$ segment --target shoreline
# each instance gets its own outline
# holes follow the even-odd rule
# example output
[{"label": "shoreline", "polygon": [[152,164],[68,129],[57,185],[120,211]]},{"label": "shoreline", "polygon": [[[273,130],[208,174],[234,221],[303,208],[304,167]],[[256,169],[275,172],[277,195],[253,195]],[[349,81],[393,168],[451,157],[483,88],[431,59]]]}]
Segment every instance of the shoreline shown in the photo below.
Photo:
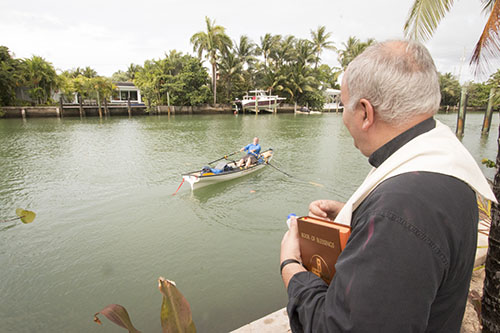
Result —
[{"label": "shoreline", "polygon": [[[105,106],[91,105],[65,104],[67,105],[47,106],[16,106],[0,107],[0,118],[31,118],[54,117],[60,118],[65,117],[82,117],[123,116],[139,116],[181,114],[234,114],[234,110],[231,104],[219,104],[213,105],[207,104],[196,106],[170,106],[162,105],[148,108],[146,105],[115,105],[109,104]],[[278,107],[276,113],[294,113],[300,106],[285,104]],[[327,109],[322,112],[338,112],[334,109]],[[262,111],[258,114],[272,114],[272,112],[264,112]],[[251,112],[244,112],[241,114],[256,114]]]}]

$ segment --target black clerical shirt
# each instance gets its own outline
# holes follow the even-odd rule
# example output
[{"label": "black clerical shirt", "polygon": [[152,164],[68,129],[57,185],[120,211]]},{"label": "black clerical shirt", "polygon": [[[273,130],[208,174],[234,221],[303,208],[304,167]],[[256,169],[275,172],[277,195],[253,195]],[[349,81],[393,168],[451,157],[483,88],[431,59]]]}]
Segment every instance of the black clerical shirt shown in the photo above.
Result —
[{"label": "black clerical shirt", "polygon": [[[478,213],[475,192],[461,180],[442,174],[427,172],[411,172],[395,176],[384,181],[376,187],[353,213],[351,222],[352,232],[346,247],[336,263],[336,275],[329,286],[311,272],[296,273],[291,279],[288,288],[289,302],[287,307],[292,332],[460,332],[475,255],[477,239]],[[435,127],[435,119],[429,118],[390,141],[371,155],[368,161],[376,168],[406,143],[417,136]]]}]

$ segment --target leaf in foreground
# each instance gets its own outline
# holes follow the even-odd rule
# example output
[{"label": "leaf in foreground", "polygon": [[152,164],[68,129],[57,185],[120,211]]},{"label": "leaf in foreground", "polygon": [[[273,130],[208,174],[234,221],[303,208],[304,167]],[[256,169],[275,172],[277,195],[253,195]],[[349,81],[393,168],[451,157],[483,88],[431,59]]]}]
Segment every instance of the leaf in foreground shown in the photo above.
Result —
[{"label": "leaf in foreground", "polygon": [[126,329],[132,333],[140,333],[132,324],[130,318],[126,309],[122,306],[118,304],[110,304],[100,311],[94,315],[94,321],[99,324],[103,324],[97,316],[99,314],[101,314],[117,325],[122,327]]},{"label": "leaf in foreground", "polygon": [[34,212],[26,210],[19,208],[16,209],[16,214],[21,220],[25,224],[33,222],[36,216],[36,215]]},{"label": "leaf in foreground", "polygon": [[161,323],[163,332],[196,332],[196,328],[192,319],[192,315],[189,303],[187,301],[180,291],[176,287],[175,282],[167,280],[162,277],[158,278],[158,287],[163,296],[163,299],[161,309]]}]

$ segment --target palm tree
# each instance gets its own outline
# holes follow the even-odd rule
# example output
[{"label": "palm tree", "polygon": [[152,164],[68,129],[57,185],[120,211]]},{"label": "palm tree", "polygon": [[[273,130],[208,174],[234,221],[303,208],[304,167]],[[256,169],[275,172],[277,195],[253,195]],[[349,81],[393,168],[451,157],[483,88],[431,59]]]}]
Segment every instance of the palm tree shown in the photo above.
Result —
[{"label": "palm tree", "polygon": [[253,66],[257,60],[255,56],[257,55],[257,45],[250,40],[248,36],[242,35],[240,38],[239,43],[235,43],[235,51],[240,61],[244,64],[249,68]]},{"label": "palm tree", "polygon": [[[430,38],[436,29],[444,15],[450,10],[453,4],[453,0],[437,0],[431,1],[415,0],[404,27],[405,36],[409,38],[420,40],[426,40]],[[489,59],[500,57],[500,2],[495,0],[481,0],[483,4],[483,11],[490,13],[489,17],[476,45],[470,60],[470,65],[473,65],[475,74],[479,74],[483,73]]]},{"label": "palm tree", "polygon": [[132,63],[131,63],[128,68],[126,72],[127,75],[129,79],[132,83],[135,78],[136,74],[141,68],[141,66],[140,65],[136,65]]},{"label": "palm tree", "polygon": [[374,39],[369,39],[365,42],[362,42],[357,38],[353,36],[350,36],[345,44],[343,42],[344,49],[338,51],[339,61],[341,65],[344,72],[348,65],[355,57],[361,53],[369,46],[374,43]]},{"label": "palm tree", "polygon": [[82,70],[82,75],[88,78],[93,78],[97,77],[97,72],[93,69],[91,67],[87,66],[88,67],[84,67],[86,68]]},{"label": "palm tree", "polygon": [[58,76],[53,66],[43,58],[38,56],[34,56],[30,59],[24,59],[22,66],[22,75],[25,83],[29,89],[30,96],[40,104],[45,103],[49,98],[51,93],[58,85]]},{"label": "palm tree", "polygon": [[9,50],[6,46],[0,46],[0,106],[4,105],[6,106],[10,105],[14,103],[16,98],[15,88],[19,85],[21,81],[19,67],[20,69],[20,64],[19,60],[13,58]]},{"label": "palm tree", "polygon": [[260,38],[260,45],[257,49],[257,52],[262,55],[263,55],[264,59],[264,63],[266,67],[270,64],[267,63],[271,53],[276,46],[279,42],[282,36],[278,35],[274,35],[274,36],[269,33],[268,32],[265,36]]},{"label": "palm tree", "polygon": [[298,63],[305,66],[305,65],[314,63],[317,64],[317,58],[315,55],[316,50],[313,46],[313,43],[305,39],[301,39],[296,42],[295,49],[294,60]]},{"label": "palm tree", "polygon": [[461,89],[460,84],[457,78],[451,73],[447,73],[443,74],[439,73],[439,80],[441,95],[441,105],[445,106],[452,106],[458,104],[460,96]]},{"label": "palm tree", "polygon": [[[500,306],[500,280],[497,275],[500,270],[500,206],[493,203],[491,210],[492,219],[489,236],[489,244],[485,267],[485,275],[481,313],[483,332],[500,332],[500,318],[497,313]],[[430,38],[441,20],[450,9],[453,4],[453,0],[439,0],[429,1],[415,0],[404,27],[405,35],[410,38],[424,40]],[[490,13],[489,18],[477,43],[470,62],[475,68],[475,73],[481,73],[489,58],[497,58],[500,54],[500,2],[495,0],[483,0],[484,6],[483,10]],[[500,199],[500,139],[496,161],[496,173],[494,178],[493,191],[496,197]]]},{"label": "palm tree", "polygon": [[235,43],[235,48],[234,48],[239,60],[242,64],[243,70],[242,74],[244,78],[242,88],[242,92],[246,91],[255,86],[257,73],[256,68],[258,61],[256,57],[258,54],[258,48],[256,44],[250,40],[247,36],[244,35],[240,37],[239,43]]},{"label": "palm tree", "polygon": [[240,83],[244,81],[243,72],[243,64],[239,58],[237,57],[235,52],[224,52],[220,65],[220,78],[223,84],[224,89],[225,93],[225,102],[232,100],[235,96],[230,95],[233,91],[233,84]]},{"label": "palm tree", "polygon": [[195,34],[191,37],[191,42],[193,45],[193,51],[197,52],[200,59],[205,51],[206,53],[206,58],[210,61],[212,68],[212,77],[213,99],[214,104],[216,104],[216,92],[217,70],[217,65],[218,57],[223,49],[233,46],[231,40],[225,33],[225,28],[215,24],[215,20],[211,21],[208,17],[205,17],[206,25],[206,32],[201,31]]},{"label": "palm tree", "polygon": [[275,42],[274,46],[271,50],[269,56],[270,64],[275,66],[278,70],[286,64],[289,64],[296,60],[297,55],[296,54],[296,47],[297,39],[293,36],[289,35],[281,39],[281,38]]},{"label": "palm tree", "polygon": [[314,68],[317,68],[321,53],[322,53],[323,49],[327,49],[337,51],[333,43],[333,42],[327,40],[331,37],[331,32],[325,33],[325,26],[319,26],[316,31],[311,31],[312,42],[316,55],[315,64]]}]

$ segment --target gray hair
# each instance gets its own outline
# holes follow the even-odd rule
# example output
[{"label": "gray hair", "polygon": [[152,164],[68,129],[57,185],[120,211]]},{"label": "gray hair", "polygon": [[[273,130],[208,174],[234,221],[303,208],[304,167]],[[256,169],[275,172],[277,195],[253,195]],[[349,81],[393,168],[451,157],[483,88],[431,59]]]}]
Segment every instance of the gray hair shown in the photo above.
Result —
[{"label": "gray hair", "polygon": [[347,85],[349,95],[347,109],[354,110],[361,98],[368,99],[382,121],[393,124],[403,124],[411,120],[415,116],[425,114],[433,115],[438,111],[441,97],[438,75],[434,62],[428,50],[420,42],[399,40],[400,41],[388,41],[375,44],[369,47],[351,62],[345,72],[344,81]]}]

